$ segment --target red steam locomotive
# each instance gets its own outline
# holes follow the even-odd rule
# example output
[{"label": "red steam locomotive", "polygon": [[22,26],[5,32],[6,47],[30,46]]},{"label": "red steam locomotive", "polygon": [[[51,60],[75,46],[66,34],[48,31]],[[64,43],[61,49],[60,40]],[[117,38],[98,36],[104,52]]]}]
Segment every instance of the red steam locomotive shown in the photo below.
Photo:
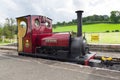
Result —
[{"label": "red steam locomotive", "polygon": [[71,33],[69,32],[53,33],[52,30],[52,20],[49,18],[44,16],[36,15],[30,15],[19,17],[17,18],[18,28],[18,54],[21,55],[25,55],[41,57],[55,59],[65,60],[70,61],[74,61],[81,64],[88,65],[89,60],[93,58],[96,55],[92,53],[89,53],[89,50],[86,41],[82,36],[82,12],[84,11],[76,11],[77,15],[78,24],[77,31],[77,37],[73,37]]}]

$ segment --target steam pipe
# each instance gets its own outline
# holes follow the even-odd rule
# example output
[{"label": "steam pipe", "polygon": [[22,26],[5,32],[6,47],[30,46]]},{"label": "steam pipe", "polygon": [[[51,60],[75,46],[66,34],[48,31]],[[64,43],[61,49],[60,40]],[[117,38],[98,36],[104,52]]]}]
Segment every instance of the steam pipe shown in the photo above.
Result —
[{"label": "steam pipe", "polygon": [[83,36],[82,35],[82,15],[83,11],[79,10],[80,11],[76,11],[77,15],[77,37]]}]

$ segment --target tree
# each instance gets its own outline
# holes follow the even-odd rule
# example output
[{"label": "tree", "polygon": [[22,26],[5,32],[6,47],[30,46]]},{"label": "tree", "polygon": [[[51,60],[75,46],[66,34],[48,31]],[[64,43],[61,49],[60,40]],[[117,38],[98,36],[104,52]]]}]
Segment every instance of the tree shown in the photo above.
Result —
[{"label": "tree", "polygon": [[109,21],[109,16],[107,15],[103,15],[104,22],[105,21]]},{"label": "tree", "polygon": [[60,25],[62,24],[59,22],[57,22],[58,27]]},{"label": "tree", "polygon": [[8,26],[5,24],[3,28],[2,36],[3,35],[7,37],[5,38],[11,38],[11,33]]},{"label": "tree", "polygon": [[2,30],[2,35],[6,36],[6,38],[8,38],[12,39],[15,33],[16,35],[17,33],[17,28],[15,24],[15,20],[11,18],[6,18],[6,23],[5,21],[4,26]]},{"label": "tree", "polygon": [[0,27],[0,38],[2,35],[2,27]]},{"label": "tree", "polygon": [[62,25],[66,25],[66,22],[64,21],[63,20]]},{"label": "tree", "polygon": [[118,23],[120,18],[120,11],[112,11],[110,17],[111,21],[115,23]]}]

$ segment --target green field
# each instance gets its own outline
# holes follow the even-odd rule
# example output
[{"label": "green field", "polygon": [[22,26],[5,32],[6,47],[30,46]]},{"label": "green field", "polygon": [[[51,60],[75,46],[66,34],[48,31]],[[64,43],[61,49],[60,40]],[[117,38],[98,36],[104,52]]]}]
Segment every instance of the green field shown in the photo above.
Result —
[{"label": "green field", "polygon": [[[120,44],[120,32],[112,32],[108,33],[86,33],[86,36],[88,43],[95,43],[100,44],[98,43],[109,44]],[[97,41],[92,41],[91,38],[92,35],[98,35],[99,36],[99,40]]]},{"label": "green field", "polygon": [[[103,23],[99,24],[95,24],[83,25],[82,30],[83,28],[83,32],[103,32],[108,31],[112,32],[114,30],[119,30],[120,32],[120,24],[106,24]],[[58,32],[71,31],[77,32],[77,25],[72,25],[74,26],[63,26],[65,27],[58,26],[57,28],[53,29],[54,32]]]},{"label": "green field", "polygon": [[[83,32],[85,32],[88,43],[95,43],[100,44],[98,43],[112,44],[120,44],[120,24],[105,24],[101,23],[103,24],[97,24],[83,25]],[[61,27],[58,27],[52,30],[55,32],[58,32],[71,31],[77,32],[77,26],[75,25],[71,26]],[[97,35],[95,34],[99,35],[99,41],[91,41],[91,35]],[[119,30],[119,32],[112,32],[116,30]],[[109,32],[105,33],[107,32],[105,31],[111,31]]]}]

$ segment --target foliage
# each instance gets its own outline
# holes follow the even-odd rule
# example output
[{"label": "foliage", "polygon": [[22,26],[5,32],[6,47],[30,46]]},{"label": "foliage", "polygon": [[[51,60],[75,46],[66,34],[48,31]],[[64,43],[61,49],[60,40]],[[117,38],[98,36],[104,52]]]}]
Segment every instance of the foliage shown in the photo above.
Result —
[{"label": "foliage", "polygon": [[[105,23],[111,23],[108,15],[96,15],[95,13],[95,15],[84,17],[82,18],[83,22],[83,24],[91,24],[102,23],[100,22]],[[65,21],[61,22],[57,22],[57,23],[53,25],[54,27],[58,26],[62,27],[60,26],[66,26],[70,25],[68,26],[77,24],[77,19],[72,19],[72,21],[66,22]]]},{"label": "foliage", "polygon": [[[97,15],[95,14],[90,16],[84,17],[82,18],[83,22],[83,24],[90,24],[103,23],[118,23],[120,20],[120,11],[112,11],[110,17],[107,15]],[[57,22],[57,23],[53,25],[54,27],[55,28],[59,26],[60,27],[69,26],[77,24],[77,19],[72,19],[72,21],[66,22],[65,21],[61,22]]]},{"label": "foliage", "polygon": [[104,32],[111,32],[108,30],[106,31]]},{"label": "foliage", "polygon": [[11,18],[6,18],[6,22],[4,23],[3,27],[0,27],[0,36],[5,36],[7,38],[11,38],[9,39],[13,38],[13,35],[17,34],[17,28],[15,24],[15,20]]},{"label": "foliage", "polygon": [[119,30],[115,30],[115,32],[119,32]]},{"label": "foliage", "polygon": [[1,26],[0,28],[0,36],[2,36],[2,34],[3,30],[2,32],[3,28]]},{"label": "foliage", "polygon": [[112,11],[111,14],[110,18],[113,23],[118,23],[120,19],[120,11]]},{"label": "foliage", "polygon": [[90,23],[105,22],[108,22],[109,20],[109,16],[107,15],[91,15],[93,16],[88,16],[83,18],[83,24]]}]

